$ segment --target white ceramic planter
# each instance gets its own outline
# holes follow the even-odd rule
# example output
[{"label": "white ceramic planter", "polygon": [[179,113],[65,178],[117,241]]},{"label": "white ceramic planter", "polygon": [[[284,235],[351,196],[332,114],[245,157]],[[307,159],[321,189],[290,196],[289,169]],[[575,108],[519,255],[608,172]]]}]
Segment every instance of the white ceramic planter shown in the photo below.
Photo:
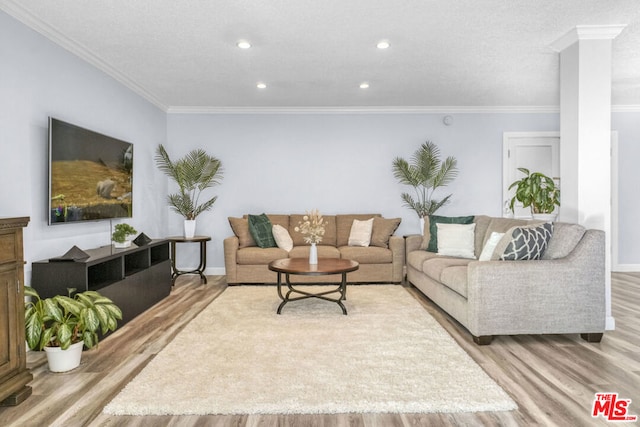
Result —
[{"label": "white ceramic planter", "polygon": [[123,248],[127,248],[131,246],[131,240],[125,240],[125,242],[115,242],[113,243],[115,248],[121,249]]},{"label": "white ceramic planter", "polygon": [[539,220],[548,222],[552,222],[556,220],[557,214],[553,213],[549,214],[532,214],[532,218],[536,220]]},{"label": "white ceramic planter", "polygon": [[184,237],[187,238],[193,238],[195,234],[196,222],[196,220],[184,220]]},{"label": "white ceramic planter", "polygon": [[53,372],[64,372],[69,371],[79,366],[80,364],[84,343],[81,341],[70,346],[67,350],[63,350],[59,347],[45,347],[44,349],[46,353],[48,362],[49,370]]}]

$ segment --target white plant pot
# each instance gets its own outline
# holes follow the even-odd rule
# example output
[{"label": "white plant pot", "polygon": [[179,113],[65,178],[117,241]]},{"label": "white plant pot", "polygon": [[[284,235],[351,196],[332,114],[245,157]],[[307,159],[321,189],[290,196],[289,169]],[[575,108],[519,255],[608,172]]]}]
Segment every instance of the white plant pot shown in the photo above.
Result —
[{"label": "white plant pot", "polygon": [[121,249],[123,248],[127,248],[131,246],[131,240],[125,240],[125,242],[115,242],[113,243],[115,248]]},{"label": "white plant pot", "polygon": [[556,220],[557,214],[553,213],[547,214],[543,214],[537,213],[539,214],[532,214],[532,218],[535,220],[539,220],[547,222],[552,222]]},{"label": "white plant pot", "polygon": [[48,362],[49,370],[53,372],[64,372],[69,371],[79,366],[80,364],[83,348],[83,341],[70,345],[67,350],[63,350],[59,347],[45,347],[44,349],[46,353]]},{"label": "white plant pot", "polygon": [[184,220],[184,237],[187,238],[193,238],[195,235],[196,224],[196,220]]}]

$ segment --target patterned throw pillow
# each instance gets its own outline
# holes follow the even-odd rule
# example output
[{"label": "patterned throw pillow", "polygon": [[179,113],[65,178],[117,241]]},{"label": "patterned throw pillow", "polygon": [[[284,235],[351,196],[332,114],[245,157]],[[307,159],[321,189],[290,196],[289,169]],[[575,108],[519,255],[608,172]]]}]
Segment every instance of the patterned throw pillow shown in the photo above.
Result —
[{"label": "patterned throw pillow", "polygon": [[258,215],[253,215],[249,214],[248,217],[249,231],[258,246],[262,248],[277,247],[272,231],[272,224],[265,213]]},{"label": "patterned throw pillow", "polygon": [[550,239],[553,233],[553,223],[546,223],[534,226],[514,227],[509,230],[497,246],[492,259],[507,260],[536,260],[541,258],[547,248]]}]

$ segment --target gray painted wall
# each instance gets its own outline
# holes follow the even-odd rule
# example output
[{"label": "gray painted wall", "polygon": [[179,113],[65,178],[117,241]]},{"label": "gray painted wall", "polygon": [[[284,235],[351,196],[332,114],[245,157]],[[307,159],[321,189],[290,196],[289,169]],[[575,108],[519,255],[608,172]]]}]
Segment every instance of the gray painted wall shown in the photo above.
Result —
[{"label": "gray painted wall", "polygon": [[[204,148],[222,160],[226,171],[223,185],[212,190],[220,198],[213,210],[199,217],[197,233],[211,235],[208,260],[211,273],[223,273],[222,239],[232,233],[226,217],[252,213],[271,212],[292,213],[317,208],[324,213],[373,212],[404,219],[397,234],[416,233],[419,218],[401,205],[400,192],[408,190],[396,182],[391,171],[391,160],[398,155],[407,158],[427,139],[439,145],[443,156],[454,155],[459,161],[460,177],[447,189],[454,194],[451,203],[439,212],[452,215],[475,213],[501,215],[501,178],[502,132],[512,131],[558,131],[558,114],[524,114],[520,113],[452,114],[453,124],[447,127],[441,122],[445,114],[355,113],[309,114],[166,114],[101,72],[0,11],[0,142],[2,191],[0,216],[31,216],[31,222],[25,233],[25,254],[28,262],[59,255],[75,244],[84,249],[110,244],[110,223],[47,226],[47,116],[51,116],[135,143],[134,193],[134,217],[130,224],[154,238],[182,233],[182,219],[165,205],[165,195],[172,184],[156,169],[153,158],[157,143],[165,143],[172,157],[180,156],[193,148]],[[639,225],[640,205],[635,191],[640,173],[635,164],[640,155],[640,112],[613,114],[613,128],[619,131],[620,233],[620,263],[640,267]],[[179,265],[194,266],[196,249],[185,245],[179,249]]]},{"label": "gray painted wall", "polygon": [[618,112],[612,114],[612,129],[618,132],[618,168],[612,170],[612,174],[617,174],[618,184],[618,246],[618,263],[621,269],[640,271],[640,211],[640,169],[639,165],[640,159],[640,112]]},{"label": "gray painted wall", "polygon": [[[158,143],[165,140],[166,126],[166,114],[108,76],[0,11],[0,141],[1,159],[0,178],[2,182],[0,216],[31,216],[31,221],[24,234],[25,257],[28,262],[60,255],[74,245],[87,249],[110,244],[110,222],[94,222],[83,224],[47,226],[48,168],[48,116],[52,116],[108,135],[134,143],[134,219],[129,223],[153,237],[163,236],[167,219],[164,210],[166,188],[164,181],[153,163],[153,151]],[[27,274],[32,269],[28,263]]]},{"label": "gray painted wall", "polygon": [[[392,173],[391,162],[397,155],[409,159],[424,141],[430,140],[438,145],[443,158],[452,154],[457,158],[460,171],[458,178],[446,190],[453,193],[452,201],[438,213],[454,215],[479,214],[501,215],[502,181],[502,133],[508,131],[553,131],[558,129],[558,114],[451,114],[454,124],[445,127],[442,120],[445,114],[345,114],[169,114],[167,138],[171,156],[181,156],[192,148],[201,147],[221,159],[226,170],[223,185],[211,191],[220,197],[212,211],[202,214],[198,219],[197,233],[213,236],[209,257],[210,267],[223,267],[222,239],[232,233],[226,217],[250,213],[301,213],[316,208],[325,214],[378,212],[387,217],[402,217],[399,235],[419,232],[419,219],[413,212],[401,205],[400,193],[412,190],[397,183]],[[169,227],[172,233],[180,233],[181,221],[176,213],[169,216]]]}]

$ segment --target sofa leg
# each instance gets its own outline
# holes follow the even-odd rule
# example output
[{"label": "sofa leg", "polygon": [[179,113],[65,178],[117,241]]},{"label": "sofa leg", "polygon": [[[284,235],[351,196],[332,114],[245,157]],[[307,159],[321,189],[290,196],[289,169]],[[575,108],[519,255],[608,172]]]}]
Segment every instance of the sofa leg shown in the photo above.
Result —
[{"label": "sofa leg", "polygon": [[582,333],[584,334],[580,334],[581,338],[586,341],[592,343],[597,343],[601,342],[603,335],[603,333]]},{"label": "sofa leg", "polygon": [[473,341],[478,345],[487,345],[491,344],[493,337],[492,335],[487,335],[483,336],[473,336]]}]

